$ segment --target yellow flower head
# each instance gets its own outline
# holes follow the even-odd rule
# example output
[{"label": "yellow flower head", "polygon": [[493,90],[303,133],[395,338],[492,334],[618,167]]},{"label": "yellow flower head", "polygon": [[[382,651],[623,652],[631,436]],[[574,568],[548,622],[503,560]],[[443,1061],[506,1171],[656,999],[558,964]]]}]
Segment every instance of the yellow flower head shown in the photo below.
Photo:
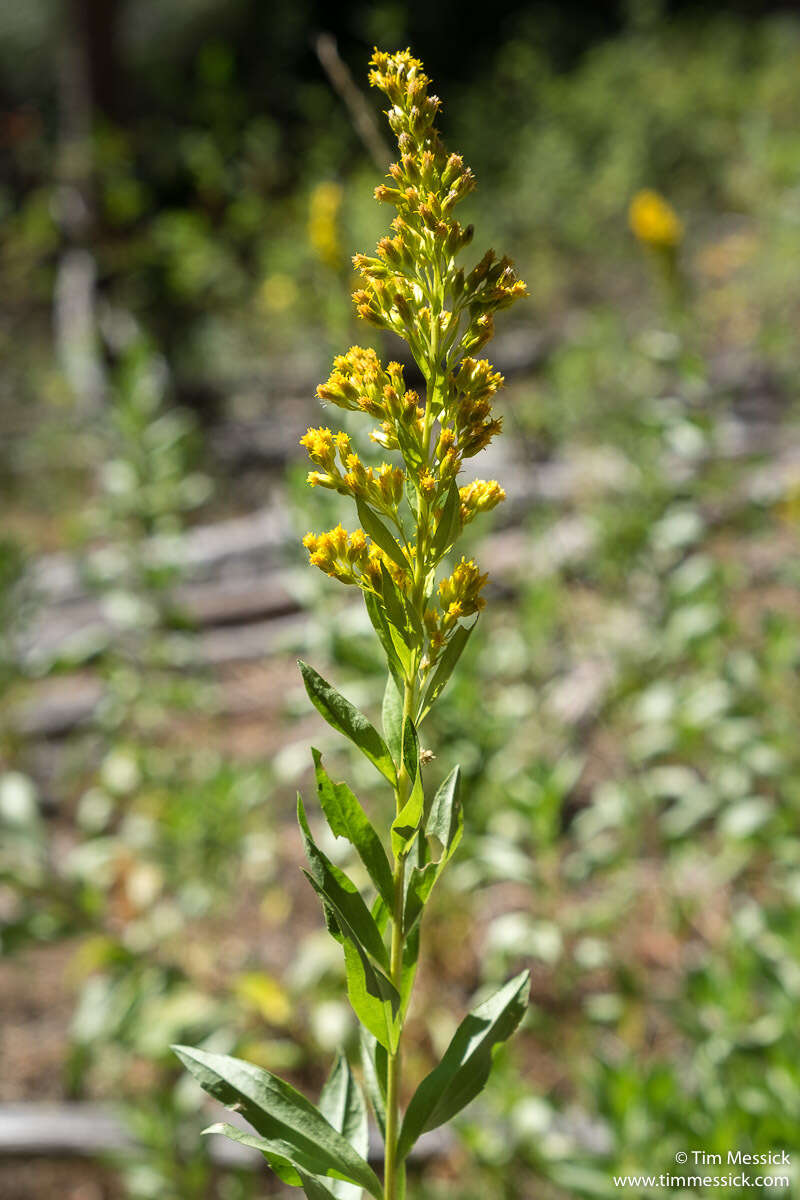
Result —
[{"label": "yellow flower head", "polygon": [[321,466],[328,468],[332,467],[335,459],[335,441],[334,436],[329,428],[309,428],[300,440],[300,445],[306,448],[312,461]]},{"label": "yellow flower head", "polygon": [[506,493],[496,480],[487,481],[478,479],[459,489],[462,525],[466,525],[480,512],[487,512],[494,508],[506,498]]},{"label": "yellow flower head", "polygon": [[438,588],[441,606],[446,616],[446,621],[451,621],[463,616],[468,616],[480,611],[485,605],[485,600],[479,594],[488,579],[488,573],[481,574],[474,560],[462,559],[450,576],[442,580]]},{"label": "yellow flower head", "polygon": [[672,207],[659,193],[651,189],[643,189],[636,193],[629,207],[629,225],[636,238],[644,244],[654,248],[675,249],[682,241],[684,229],[681,221]]}]

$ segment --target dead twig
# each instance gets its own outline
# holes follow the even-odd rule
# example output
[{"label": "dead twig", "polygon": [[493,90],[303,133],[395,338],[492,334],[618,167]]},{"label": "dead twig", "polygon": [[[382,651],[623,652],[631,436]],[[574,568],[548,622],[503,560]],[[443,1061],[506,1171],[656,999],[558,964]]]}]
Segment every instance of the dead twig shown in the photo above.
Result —
[{"label": "dead twig", "polygon": [[350,115],[354,129],[379,170],[385,171],[391,160],[390,151],[380,131],[373,111],[352,76],[347,66],[339,54],[335,38],[330,33],[321,33],[312,39],[313,48],[332,86],[344,103]]}]

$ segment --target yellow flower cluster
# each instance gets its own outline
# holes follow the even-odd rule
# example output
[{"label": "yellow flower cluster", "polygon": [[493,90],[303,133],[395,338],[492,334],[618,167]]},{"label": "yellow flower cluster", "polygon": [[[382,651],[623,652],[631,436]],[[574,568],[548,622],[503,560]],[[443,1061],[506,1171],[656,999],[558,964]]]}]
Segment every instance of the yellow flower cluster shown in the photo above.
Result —
[{"label": "yellow flower cluster", "polygon": [[309,554],[309,562],[328,575],[348,585],[356,584],[368,591],[380,592],[383,566],[398,585],[404,584],[404,573],[373,543],[368,540],[363,530],[359,528],[349,534],[340,523],[333,529],[321,534],[307,533],[302,542]]},{"label": "yellow flower cluster", "polygon": [[462,525],[466,525],[473,520],[478,513],[489,511],[494,508],[506,498],[506,493],[496,480],[488,481],[479,479],[459,489],[460,503],[460,514]]},{"label": "yellow flower cluster", "polygon": [[317,388],[317,398],[342,408],[365,412],[381,421],[381,426],[372,432],[371,439],[386,449],[399,449],[398,429],[402,429],[406,434],[413,433],[418,443],[421,437],[425,410],[420,406],[417,391],[405,389],[402,365],[391,361],[384,371],[374,350],[354,346],[347,353],[334,359],[333,370],[328,380]]},{"label": "yellow flower cluster", "polygon": [[652,248],[674,250],[683,239],[683,224],[670,204],[657,192],[651,189],[643,189],[635,194],[629,208],[629,222],[631,230],[639,241]]},{"label": "yellow flower cluster", "polygon": [[432,665],[459,620],[480,612],[485,606],[485,600],[480,594],[488,578],[488,573],[481,574],[476,562],[462,558],[451,574],[440,582],[438,590],[440,610],[429,608],[425,610],[424,621],[428,637],[428,662]]},{"label": "yellow flower cluster", "polygon": [[[440,105],[420,62],[407,51],[391,54],[375,51],[369,81],[388,96],[388,121],[397,138],[400,158],[390,167],[388,180],[376,189],[376,198],[397,208],[391,235],[381,238],[374,255],[357,254],[353,261],[364,283],[353,295],[358,314],[373,326],[399,334],[406,342],[426,384],[422,394],[405,386],[403,367],[395,361],[383,366],[374,350],[356,346],[334,359],[332,373],[316,391],[321,402],[370,416],[377,423],[370,437],[387,452],[398,452],[402,466],[386,462],[375,468],[362,463],[347,434],[324,427],[310,429],[301,440],[314,464],[307,481],[356,498],[363,527],[350,535],[340,526],[322,535],[310,534],[304,539],[312,564],[345,583],[355,583],[378,596],[389,624],[406,623],[402,633],[420,672],[428,671],[462,619],[473,616],[483,608],[482,588],[487,579],[472,560],[463,559],[438,588],[438,606],[433,600],[435,569],[454,544],[463,526],[506,499],[498,481],[478,480],[459,488],[456,479],[464,461],[478,454],[502,428],[493,411],[493,398],[503,384],[503,376],[476,353],[493,336],[494,314],[528,293],[509,260],[488,251],[470,271],[456,265],[456,256],[472,241],[473,229],[457,221],[455,207],[475,186],[474,174],[459,155],[446,153],[434,124]],[[393,598],[387,573],[398,591]]]},{"label": "yellow flower cluster", "polygon": [[447,618],[453,619],[474,614],[485,606],[485,601],[479,594],[488,579],[488,574],[481,574],[475,562],[462,557],[452,574],[441,581],[438,589],[441,605]]},{"label": "yellow flower cluster", "polygon": [[353,451],[349,436],[343,430],[333,434],[329,428],[310,428],[299,442],[306,448],[312,461],[322,469],[309,472],[307,482],[312,486],[322,486],[365,500],[380,511],[393,513],[402,501],[405,481],[405,471],[384,462],[376,472],[372,467],[365,467],[357,453]]},{"label": "yellow flower cluster", "polygon": [[375,51],[369,82],[383,91],[391,103],[386,115],[399,143],[400,159],[390,167],[391,184],[378,185],[375,199],[395,206],[399,214],[392,223],[396,236],[379,241],[376,256],[355,255],[354,264],[365,279],[365,286],[353,294],[358,314],[376,327],[390,329],[406,337],[416,354],[435,344],[452,345],[459,331],[462,315],[469,315],[462,348],[471,353],[491,338],[493,328],[492,313],[528,293],[507,259],[497,261],[491,250],[468,276],[453,268],[450,307],[441,305],[424,266],[434,256],[452,268],[456,254],[472,241],[473,227],[463,227],[453,215],[454,207],[475,187],[475,177],[459,155],[445,153],[434,124],[441,102],[428,92],[430,81],[419,62],[407,51],[391,54]]}]

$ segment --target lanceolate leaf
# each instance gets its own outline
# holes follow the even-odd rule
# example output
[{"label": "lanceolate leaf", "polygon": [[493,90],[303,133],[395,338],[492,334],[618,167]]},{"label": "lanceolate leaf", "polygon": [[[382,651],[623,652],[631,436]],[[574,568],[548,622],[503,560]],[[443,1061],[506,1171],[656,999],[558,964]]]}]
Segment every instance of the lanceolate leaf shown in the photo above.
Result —
[{"label": "lanceolate leaf", "polygon": [[[330,1075],[321,1092],[319,1106],[321,1113],[350,1143],[357,1152],[366,1160],[368,1153],[369,1134],[366,1104],[362,1093],[345,1056],[340,1052],[335,1061]],[[340,1200],[361,1200],[362,1189],[343,1181],[336,1181],[329,1185],[330,1192]]]},{"label": "lanceolate leaf", "polygon": [[400,633],[406,645],[410,647],[414,645],[414,638],[409,634],[407,626],[410,624],[420,643],[424,640],[424,632],[420,616],[413,604],[402,600],[399,591],[386,567],[385,563],[381,563],[382,585],[382,593],[388,619]]},{"label": "lanceolate leaf", "polygon": [[527,1008],[529,985],[529,971],[524,971],[468,1015],[460,1025],[439,1065],[422,1081],[410,1103],[404,1118],[398,1146],[398,1155],[405,1157],[420,1135],[447,1122],[480,1093],[490,1074],[493,1048],[509,1038],[520,1022]]},{"label": "lanceolate leaf", "polygon": [[388,1057],[385,1049],[365,1028],[360,1029],[360,1045],[362,1066],[366,1091],[382,1136],[385,1140]]},{"label": "lanceolate leaf", "polygon": [[319,1109],[329,1122],[344,1136],[364,1159],[368,1153],[368,1126],[366,1105],[360,1087],[353,1074],[346,1056],[340,1051],[320,1095]]},{"label": "lanceolate leaf", "polygon": [[388,956],[376,923],[351,881],[321,853],[311,838],[301,800],[298,795],[298,820],[301,826],[313,872],[305,874],[321,899],[329,932],[343,945],[349,1000],[358,1019],[393,1053],[398,1039],[397,1018],[400,1007],[400,994],[387,976]]},{"label": "lanceolate leaf", "polygon": [[371,622],[386,654],[390,672],[397,682],[398,686],[402,686],[402,681],[405,668],[403,660],[395,644],[391,628],[380,600],[376,595],[368,591],[364,591],[364,601]]},{"label": "lanceolate leaf", "polygon": [[459,626],[451,637],[438,663],[421,702],[418,715],[418,724],[420,724],[446,685],[464,649],[476,622],[469,626]]},{"label": "lanceolate leaf", "polygon": [[423,815],[424,794],[419,765],[419,743],[412,719],[408,717],[405,724],[402,748],[402,756],[406,772],[412,783],[408,798],[392,824],[391,831],[392,844],[395,855],[399,856],[407,853],[417,835]]},{"label": "lanceolate leaf", "polygon": [[402,754],[403,762],[410,779],[415,779],[419,766],[419,741],[413,722],[410,717],[406,719],[403,731]]},{"label": "lanceolate leaf", "polygon": [[[336,1185],[332,1184],[330,1188],[321,1183],[318,1179],[300,1170],[299,1174],[306,1197],[310,1200],[335,1200],[338,1196],[343,1194],[332,1190]],[[353,1187],[348,1184],[339,1184],[350,1189],[349,1195],[360,1198],[363,1194],[362,1189]]]},{"label": "lanceolate leaf", "polygon": [[298,806],[297,813],[311,870],[311,882],[330,907],[342,932],[349,932],[353,939],[387,971],[389,966],[387,950],[376,924],[358,890],[346,874],[333,864],[316,845],[311,835],[301,797],[298,794]]},{"label": "lanceolate leaf", "polygon": [[392,578],[386,567],[385,563],[381,561],[381,590],[384,606],[388,620],[400,634],[405,642],[409,644],[408,620],[405,608]]},{"label": "lanceolate leaf", "polygon": [[[258,1150],[263,1154],[269,1165],[282,1181],[292,1186],[298,1186],[301,1181],[301,1170],[285,1155],[286,1148],[285,1144],[275,1139],[269,1139],[223,1122],[213,1124],[202,1131],[203,1135],[221,1135],[250,1148]],[[274,1146],[280,1146],[284,1153],[275,1153]]]},{"label": "lanceolate leaf", "polygon": [[460,527],[460,496],[458,487],[454,479],[452,480],[444,504],[441,517],[438,523],[432,546],[432,556],[437,560],[444,555],[457,537]]},{"label": "lanceolate leaf", "polygon": [[460,768],[456,766],[437,791],[425,824],[425,838],[435,838],[441,849],[437,858],[432,861],[416,863],[407,874],[404,926],[407,935],[414,930],[429,896],[444,868],[454,853],[461,839],[463,828],[463,813],[459,797],[460,787]]},{"label": "lanceolate leaf", "polygon": [[362,499],[356,498],[359,520],[364,530],[377,545],[399,566],[404,570],[409,571],[409,562],[399,545],[385,524]]},{"label": "lanceolate leaf", "polygon": [[301,1093],[269,1072],[239,1059],[175,1045],[174,1052],[207,1092],[227,1107],[238,1110],[268,1144],[269,1151],[299,1170],[329,1178],[343,1178],[366,1189],[377,1200],[381,1200],[383,1192],[379,1181],[365,1160]]},{"label": "lanceolate leaf", "polygon": [[368,720],[309,665],[301,661],[299,663],[308,695],[314,705],[331,726],[349,738],[376,767],[392,785],[396,786],[396,771],[386,744]]},{"label": "lanceolate leaf", "polygon": [[[332,1183],[330,1188],[326,1188],[324,1184],[315,1179],[313,1175],[306,1175],[306,1171],[299,1171],[303,1191],[308,1196],[308,1200],[336,1200],[337,1196],[344,1194],[331,1190],[337,1185]],[[351,1187],[349,1183],[341,1183],[338,1187],[350,1188],[349,1195],[358,1196],[363,1195],[361,1188]]]},{"label": "lanceolate leaf", "polygon": [[401,1010],[404,1016],[410,1000],[416,974],[420,948],[420,929],[419,922],[405,940],[403,950],[401,982],[400,988]]},{"label": "lanceolate leaf", "polygon": [[399,766],[401,761],[402,747],[402,729],[403,699],[401,687],[390,672],[388,678],[383,700],[382,713],[382,719],[384,734],[394,761]]},{"label": "lanceolate leaf", "polygon": [[455,766],[435,794],[428,816],[425,832],[428,837],[435,837],[444,849],[448,858],[454,851],[460,840],[463,829],[463,815],[460,799],[460,766]]},{"label": "lanceolate leaf", "polygon": [[343,942],[349,1001],[357,1017],[387,1051],[394,1053],[397,1047],[399,1035],[397,1020],[401,1005],[399,993],[384,972],[375,966],[352,938],[345,936]]},{"label": "lanceolate leaf", "polygon": [[332,781],[323,766],[320,752],[312,747],[318,796],[328,823],[335,836],[347,838],[355,848],[382,898],[390,907],[393,902],[393,887],[392,874],[386,853],[380,839],[355,795],[345,783]]}]

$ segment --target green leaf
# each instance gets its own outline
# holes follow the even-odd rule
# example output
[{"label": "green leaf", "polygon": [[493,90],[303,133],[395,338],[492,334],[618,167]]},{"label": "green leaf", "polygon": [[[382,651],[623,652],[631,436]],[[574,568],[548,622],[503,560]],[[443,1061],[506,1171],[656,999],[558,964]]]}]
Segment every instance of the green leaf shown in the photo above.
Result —
[{"label": "green leaf", "polygon": [[404,930],[407,936],[414,930],[430,895],[444,868],[456,850],[463,832],[463,813],[459,798],[460,788],[460,768],[456,765],[437,791],[425,824],[425,838],[434,838],[441,848],[437,857],[431,861],[416,863],[406,875],[406,890],[404,914]]},{"label": "green leaf", "polygon": [[436,838],[443,848],[446,858],[450,857],[457,847],[463,831],[463,814],[460,799],[460,767],[456,765],[438,789],[431,805],[425,829],[426,836]]},{"label": "green leaf", "polygon": [[410,794],[391,826],[391,835],[393,851],[396,858],[408,853],[418,833],[423,816],[424,802],[424,793],[419,765],[419,743],[415,727],[411,718],[407,716],[404,731],[402,755],[406,772],[412,783]]},{"label": "green leaf", "polygon": [[409,778],[414,780],[419,770],[419,742],[417,733],[412,719],[408,717],[403,728],[402,757]]},{"label": "green leaf", "polygon": [[393,902],[393,884],[392,873],[386,853],[380,839],[355,795],[344,782],[333,782],[323,766],[320,752],[312,747],[312,756],[314,761],[318,798],[331,830],[336,837],[345,837],[355,848],[380,895],[390,907]]},{"label": "green leaf", "polygon": [[400,765],[402,752],[402,730],[403,702],[402,685],[397,682],[391,672],[388,677],[382,705],[382,721],[384,734],[395,764]]},{"label": "green leaf", "polygon": [[405,484],[405,498],[410,509],[415,518],[419,516],[419,496],[417,487],[411,475],[407,473]]},{"label": "green leaf", "polygon": [[396,786],[396,771],[386,744],[368,720],[312,668],[302,661],[298,661],[310,700],[330,725],[352,741],[392,785]]},{"label": "green leaf", "polygon": [[384,934],[389,922],[390,914],[391,909],[384,901],[380,895],[377,895],[372,905],[371,912],[377,926],[382,935]]},{"label": "green leaf", "polygon": [[213,1124],[202,1131],[202,1135],[222,1135],[249,1148],[259,1150],[264,1156],[271,1168],[283,1182],[296,1187],[301,1183],[301,1172],[291,1159],[274,1151],[275,1140],[262,1137],[224,1122]]},{"label": "green leaf", "polygon": [[[396,1018],[400,1008],[399,993],[387,975],[388,956],[375,920],[349,879],[329,862],[312,842],[301,799],[298,794],[298,820],[301,826],[314,873],[304,873],[321,900],[328,930],[343,946],[349,1001],[359,1020],[393,1053],[399,1036]],[[381,948],[378,958],[378,941]]]},{"label": "green leaf", "polygon": [[[414,468],[422,467],[423,459],[417,439],[404,422],[398,422],[395,430],[402,456],[406,464]],[[408,339],[415,358],[425,353],[421,346],[417,343],[415,351],[414,346],[415,339]]]},{"label": "green leaf", "polygon": [[[337,1056],[330,1074],[321,1092],[319,1104],[320,1112],[350,1143],[366,1161],[368,1155],[369,1141],[367,1110],[363,1095],[344,1054],[340,1052]],[[362,1189],[343,1181],[338,1181],[330,1185],[330,1190],[338,1200],[361,1200]]]},{"label": "green leaf", "polygon": [[471,626],[460,625],[451,636],[428,685],[419,709],[417,721],[420,724],[446,685],[452,672],[456,665],[477,622],[473,622]]},{"label": "green leaf", "polygon": [[491,1068],[494,1047],[508,1039],[519,1024],[527,1008],[530,980],[529,971],[524,971],[473,1011],[462,1021],[440,1063],[420,1084],[406,1111],[398,1144],[398,1157],[405,1157],[421,1134],[437,1127],[450,1120],[478,1095],[487,1081]]},{"label": "green leaf", "polygon": [[445,554],[457,537],[461,527],[460,512],[460,498],[459,489],[456,482],[452,479],[432,544],[432,557],[437,561]]},{"label": "green leaf", "polygon": [[[330,1189],[320,1182],[319,1179],[300,1171],[299,1173],[304,1191],[309,1200],[336,1200],[336,1197],[343,1194]],[[352,1187],[348,1184],[339,1184],[350,1189],[349,1195],[353,1196],[355,1200],[363,1195],[362,1189]]]},{"label": "green leaf", "polygon": [[409,561],[386,525],[361,498],[357,497],[356,502],[360,524],[372,540],[400,567],[406,571],[410,570]]},{"label": "green leaf", "polygon": [[[416,645],[421,645],[425,636],[422,621],[415,605],[407,602],[402,597],[383,561],[381,565],[382,579],[382,592],[388,620],[398,632],[407,648],[412,648]],[[409,630],[409,624],[416,637],[416,643]]]},{"label": "green leaf", "polygon": [[408,618],[405,607],[392,578],[386,567],[385,563],[381,561],[381,592],[387,619],[402,637],[407,646],[410,641],[408,627]]},{"label": "green leaf", "polygon": [[289,1084],[261,1068],[239,1059],[182,1046],[172,1046],[173,1051],[206,1091],[225,1106],[240,1112],[268,1144],[269,1152],[312,1175],[345,1179],[362,1187],[377,1200],[382,1200],[383,1192],[378,1179],[366,1161],[305,1097]]},{"label": "green leaf", "polygon": [[343,944],[349,1002],[359,1020],[373,1035],[383,1047],[391,1053],[396,1051],[399,1038],[399,1032],[397,1019],[401,1006],[399,993],[384,972],[374,965],[352,938],[344,936]]},{"label": "green leaf", "polygon": [[420,927],[419,922],[404,941],[401,972],[400,992],[401,1004],[401,1013],[405,1016],[411,996],[417,969],[420,947]]},{"label": "green leaf", "polygon": [[395,643],[395,638],[380,599],[372,592],[364,591],[363,595],[368,615],[387,657],[389,669],[398,686],[402,688],[402,681],[407,668],[403,661],[410,662],[405,645],[402,657]]},{"label": "green leaf", "polygon": [[385,1142],[387,1081],[388,1075],[388,1057],[385,1049],[363,1026],[360,1030],[360,1049],[365,1088],[382,1136]]},{"label": "green leaf", "polygon": [[311,834],[302,800],[298,793],[297,812],[298,820],[303,836],[305,848],[311,869],[310,879],[314,887],[332,910],[341,931],[346,932],[383,968],[388,971],[389,961],[387,950],[374,919],[356,887],[345,873],[331,862],[316,845]]}]

